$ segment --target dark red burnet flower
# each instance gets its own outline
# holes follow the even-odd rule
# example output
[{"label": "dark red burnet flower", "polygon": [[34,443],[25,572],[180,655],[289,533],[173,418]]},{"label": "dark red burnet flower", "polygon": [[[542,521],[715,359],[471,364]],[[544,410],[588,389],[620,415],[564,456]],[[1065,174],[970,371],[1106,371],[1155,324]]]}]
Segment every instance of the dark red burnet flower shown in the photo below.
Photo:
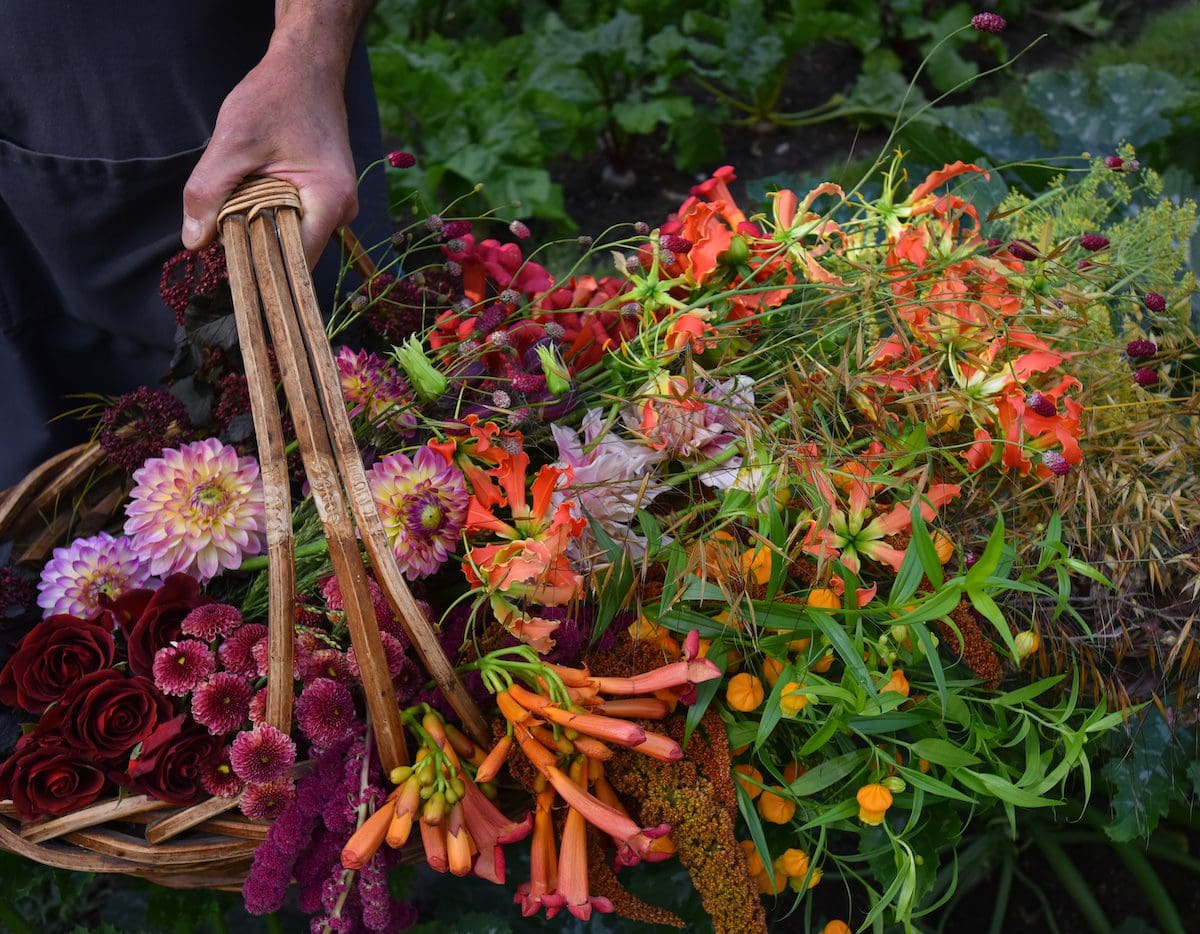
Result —
[{"label": "dark red burnet flower", "polygon": [[1158,351],[1157,345],[1154,341],[1145,339],[1136,339],[1131,341],[1127,344],[1126,351],[1127,356],[1131,359],[1142,359],[1154,356]]},{"label": "dark red burnet flower", "polygon": [[113,762],[126,756],[133,747],[147,738],[158,724],[172,717],[173,709],[170,703],[149,678],[127,675],[112,668],[85,674],[67,690],[59,701],[44,714],[34,731],[40,735],[57,734],[68,745],[98,762]]},{"label": "dark red burnet flower", "polygon": [[160,456],[163,449],[192,439],[194,429],[183,402],[166,390],[143,386],[118,398],[102,415],[99,442],[109,461],[129,472],[136,470],[149,458]]},{"label": "dark red burnet flower", "polygon": [[1159,376],[1155,370],[1144,368],[1140,368],[1135,371],[1133,375],[1133,379],[1136,384],[1143,387],[1150,387],[1156,385],[1159,381]]},{"label": "dark red burnet flower", "polygon": [[40,714],[52,703],[60,699],[69,687],[88,673],[108,668],[113,664],[116,653],[113,635],[104,618],[84,620],[68,615],[53,615],[41,621],[21,640],[12,656],[0,672],[0,704]]},{"label": "dark red burnet flower", "polygon": [[1079,244],[1086,250],[1090,252],[1095,252],[1107,248],[1110,244],[1109,239],[1101,235],[1095,234],[1087,234],[1080,237]]},{"label": "dark red burnet flower", "polygon": [[109,783],[104,767],[90,760],[83,751],[65,744],[61,737],[31,733],[20,738],[11,756],[0,765],[0,798],[12,800],[15,809],[23,820],[63,815],[93,803],[108,789]]},{"label": "dark red burnet flower", "polygon": [[203,727],[182,714],[158,725],[142,744],[137,755],[129,764],[127,780],[130,789],[169,803],[182,805],[191,803],[203,794],[203,780],[222,760],[224,744],[220,737],[212,735]]},{"label": "dark red burnet flower", "polygon": [[1046,467],[1056,476],[1064,476],[1070,473],[1071,469],[1071,465],[1062,453],[1055,451],[1046,451],[1042,456],[1042,463]]},{"label": "dark red burnet flower", "polygon": [[1025,401],[1026,406],[1040,416],[1047,418],[1054,417],[1057,413],[1057,407],[1054,400],[1035,390],[1027,395]]},{"label": "dark red burnet flower", "polygon": [[981,12],[974,15],[971,20],[972,27],[979,31],[994,34],[998,34],[1004,31],[1007,25],[1006,20],[998,14],[993,12]]},{"label": "dark red burnet flower", "polygon": [[392,151],[387,154],[386,159],[390,166],[397,169],[404,169],[413,167],[416,163],[415,157],[412,153],[405,151]]},{"label": "dark red burnet flower", "polygon": [[1156,292],[1151,291],[1146,293],[1143,298],[1143,302],[1147,309],[1153,312],[1158,313],[1165,311],[1167,303],[1164,296]]},{"label": "dark red burnet flower", "polygon": [[157,590],[143,588],[131,591],[109,602],[100,619],[111,618],[124,634],[130,672],[153,678],[153,665],[156,652],[180,638],[183,621],[194,608],[214,601],[200,592],[200,584],[187,574],[178,573],[168,576]]},{"label": "dark red burnet flower", "polygon": [[1038,259],[1040,255],[1035,247],[1028,240],[1020,239],[1014,239],[1008,243],[1007,249],[1012,256],[1023,261],[1032,261]]}]

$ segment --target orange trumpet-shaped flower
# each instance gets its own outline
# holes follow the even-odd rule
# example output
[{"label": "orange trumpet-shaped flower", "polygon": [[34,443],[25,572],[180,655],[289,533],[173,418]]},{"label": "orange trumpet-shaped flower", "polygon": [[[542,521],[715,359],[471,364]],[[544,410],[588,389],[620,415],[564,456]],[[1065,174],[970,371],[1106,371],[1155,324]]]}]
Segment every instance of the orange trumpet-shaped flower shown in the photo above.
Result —
[{"label": "orange trumpet-shaped flower", "polygon": [[390,847],[397,848],[404,845],[410,836],[420,802],[420,783],[414,774],[399,789],[399,793],[395,800],[396,804],[391,822],[387,830],[386,841]]},{"label": "orange trumpet-shaped flower", "polygon": [[[473,781],[463,774],[461,778],[465,787],[465,793],[456,808],[460,807],[463,820],[478,853],[473,868],[476,876],[498,884],[504,884],[506,876],[506,865],[503,846],[525,839],[533,829],[533,815],[529,812],[519,821],[510,820],[494,806]],[[451,811],[451,824],[455,814]]]},{"label": "orange trumpet-shaped flower", "polygon": [[635,751],[642,753],[663,762],[670,762],[682,760],[684,756],[683,750],[677,742],[669,737],[662,734],[646,730],[644,741],[634,747]]},{"label": "orange trumpet-shaped flower", "polygon": [[443,873],[447,871],[449,864],[447,849],[446,829],[443,821],[436,825],[429,823],[423,816],[419,822],[420,833],[427,862],[434,871]]},{"label": "orange trumpet-shaped flower", "polygon": [[500,739],[478,767],[476,772],[475,781],[481,783],[492,781],[499,773],[506,761],[513,744],[513,737],[507,734]]},{"label": "orange trumpet-shaped flower", "polygon": [[445,835],[448,866],[451,873],[461,877],[470,873],[472,866],[472,857],[476,848],[463,818],[462,801],[453,804],[445,824]]},{"label": "orange trumpet-shaped flower", "polygon": [[395,809],[395,799],[389,799],[385,804],[376,810],[351,836],[341,852],[341,863],[345,869],[359,870],[365,867],[378,850],[384,841]]},{"label": "orange trumpet-shaped flower", "polygon": [[538,713],[544,718],[561,726],[619,745],[630,747],[636,747],[645,742],[647,734],[642,728],[629,721],[594,714],[569,712],[553,706],[547,706]]},{"label": "orange trumpet-shaped flower", "polygon": [[[589,920],[593,910],[608,913],[613,912],[613,905],[607,898],[590,895],[588,881],[585,816],[573,806],[568,811],[560,847],[558,871],[558,886],[568,911],[576,917],[585,921]],[[587,784],[587,762],[581,762],[572,767],[572,777],[566,780],[572,784],[578,783]]]},{"label": "orange trumpet-shaped flower", "polygon": [[551,788],[546,788],[538,794],[533,826],[533,836],[530,861],[530,880],[520,885],[513,901],[520,906],[523,917],[529,917],[537,913],[540,908],[545,907],[547,918],[553,918],[563,907],[565,900],[558,892],[557,854],[555,842],[553,820],[551,813],[557,793]]},{"label": "orange trumpet-shaped flower", "polygon": [[670,712],[670,706],[664,701],[655,697],[634,697],[606,700],[593,708],[595,712],[609,716],[638,719],[664,719]]},{"label": "orange trumpet-shaped flower", "polygon": [[670,825],[662,824],[654,828],[641,828],[632,819],[602,802],[555,766],[546,769],[544,773],[560,796],[588,822],[618,842],[617,860],[620,865],[630,866],[635,865],[642,860],[655,861],[667,858],[668,854],[654,851],[654,840],[670,832]]}]

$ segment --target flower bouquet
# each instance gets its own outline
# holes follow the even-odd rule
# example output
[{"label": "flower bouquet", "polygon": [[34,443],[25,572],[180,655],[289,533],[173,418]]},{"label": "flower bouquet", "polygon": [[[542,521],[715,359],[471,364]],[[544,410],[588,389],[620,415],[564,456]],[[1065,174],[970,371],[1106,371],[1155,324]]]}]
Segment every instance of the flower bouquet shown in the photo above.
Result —
[{"label": "flower bouquet", "polygon": [[[193,826],[250,840],[218,861],[254,913],[278,909],[293,882],[317,929],[398,930],[416,915],[388,894],[387,869],[414,854],[435,871],[505,884],[510,847],[528,848],[529,869],[512,896],[521,915],[607,912],[682,927],[676,915],[631,893],[624,882],[639,863],[678,859],[717,931],[763,930],[769,910],[801,910],[810,929],[834,932],[893,922],[908,928],[951,896],[955,846],[979,816],[1055,806],[1088,781],[1095,742],[1164,685],[1180,690],[1199,653],[1103,650],[1120,621],[1101,596],[1135,571],[1156,581],[1161,601],[1195,599],[1195,554],[1169,551],[1171,520],[1129,488],[1130,432],[1184,525],[1196,510],[1195,341],[1184,306],[1195,286],[1174,245],[1194,223],[1195,205],[1160,201],[1157,178],[1126,151],[1066,173],[1035,199],[1014,191],[997,200],[987,169],[958,161],[911,185],[899,157],[883,165],[873,196],[825,183],[806,193],[776,190],[762,213],[747,213],[732,194],[733,168],[720,168],[657,227],[640,222],[581,244],[574,269],[556,277],[521,246],[530,233],[519,221],[495,239],[470,220],[434,214],[393,238],[392,259],[328,317],[337,409],[301,406],[286,342],[263,354],[233,325],[216,250],[172,264],[163,281],[186,335],[167,389],[142,389],[105,408],[97,443],[125,483],[109,528],[74,537],[34,571],[40,619],[0,672],[0,700],[34,718],[0,769],[4,846],[48,861],[30,840],[98,845],[76,818],[111,794],[111,820],[137,823],[162,808],[169,832]],[[318,472],[308,433],[318,411],[348,424],[354,450],[333,481]],[[378,514],[359,541],[333,535],[326,502],[344,486]],[[252,446],[261,406],[277,406],[289,438],[261,465]],[[1155,514],[1114,558],[1112,515]],[[267,540],[291,539],[282,605]],[[5,567],[12,613],[35,581]],[[259,473],[284,475],[284,529],[267,523],[281,496]],[[444,678],[429,663],[441,653],[454,670]]]}]

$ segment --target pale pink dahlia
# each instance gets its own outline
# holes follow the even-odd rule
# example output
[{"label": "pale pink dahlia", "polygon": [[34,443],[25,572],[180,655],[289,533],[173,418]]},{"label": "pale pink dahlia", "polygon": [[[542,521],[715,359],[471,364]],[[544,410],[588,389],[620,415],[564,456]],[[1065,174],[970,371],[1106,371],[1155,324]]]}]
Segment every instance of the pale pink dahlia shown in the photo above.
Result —
[{"label": "pale pink dahlia", "polygon": [[155,654],[152,670],[154,683],[163,693],[174,696],[184,696],[210,677],[215,672],[216,662],[213,652],[202,642],[192,639],[185,639],[162,648]]},{"label": "pale pink dahlia", "polygon": [[261,784],[273,781],[281,776],[296,763],[296,746],[289,736],[270,724],[262,723],[250,730],[239,733],[235,738],[230,749],[230,760],[235,773],[249,784]]},{"label": "pale pink dahlia", "polygon": [[218,758],[207,760],[201,768],[200,782],[203,789],[210,795],[221,797],[235,797],[243,790],[244,782],[233,772],[229,756],[229,748],[225,747]]},{"label": "pale pink dahlia", "polygon": [[237,608],[226,604],[210,603],[197,607],[189,612],[182,621],[181,630],[184,634],[209,642],[218,637],[227,636],[243,624],[243,617]]},{"label": "pale pink dahlia", "polygon": [[252,685],[242,676],[226,672],[219,672],[210,679],[195,689],[192,699],[192,714],[194,719],[216,736],[237,731],[248,718],[250,701],[254,692]]},{"label": "pale pink dahlia", "polygon": [[348,347],[341,347],[336,359],[343,396],[349,408],[350,417],[365,415],[372,426],[386,426],[396,431],[408,431],[416,426],[416,418],[412,408],[413,393],[395,369],[375,354],[364,351],[355,352]]},{"label": "pale pink dahlia", "polygon": [[350,735],[354,730],[357,723],[355,706],[349,689],[344,685],[327,678],[318,678],[306,686],[296,702],[295,710],[297,724],[304,735],[317,747],[325,748]]},{"label": "pale pink dahlia", "polygon": [[94,536],[77,539],[68,546],[54,549],[51,560],[44,566],[38,586],[37,604],[46,611],[45,616],[64,614],[89,619],[100,611],[100,597],[116,598],[128,591],[146,586],[151,580],[151,570],[144,563],[130,539],[123,536],[115,537],[102,532]]},{"label": "pale pink dahlia", "polygon": [[286,778],[264,783],[248,784],[242,794],[239,806],[243,814],[251,820],[271,821],[285,809],[295,799],[295,785],[292,779]]},{"label": "pale pink dahlia", "polygon": [[399,565],[410,580],[433,574],[447,559],[465,522],[468,506],[468,496],[463,475],[438,452],[428,447],[422,447],[412,460],[400,453],[381,458],[368,473],[372,493]]},{"label": "pale pink dahlia", "polygon": [[125,533],[131,537],[133,548],[150,561],[150,572],[156,575],[184,572],[206,581],[225,569],[237,569],[245,556],[260,554],[265,548],[262,487],[257,462],[251,457],[239,457],[237,451],[214,437],[163,451],[162,457],[150,459],[132,475],[136,484],[126,508]]}]

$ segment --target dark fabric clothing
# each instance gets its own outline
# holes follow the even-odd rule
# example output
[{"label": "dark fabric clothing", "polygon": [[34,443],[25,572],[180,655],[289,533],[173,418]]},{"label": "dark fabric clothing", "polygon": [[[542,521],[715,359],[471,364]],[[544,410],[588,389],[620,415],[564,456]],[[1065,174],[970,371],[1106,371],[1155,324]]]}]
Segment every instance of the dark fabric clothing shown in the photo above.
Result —
[{"label": "dark fabric clothing", "polygon": [[[50,421],[80,403],[66,397],[82,393],[120,394],[142,384],[156,385],[164,374],[174,346],[175,318],[157,293],[162,263],[181,248],[182,188],[203,151],[223,98],[265,53],[273,25],[273,3],[221,0],[184,4],[154,0],[8,0],[0,44],[0,394],[5,412],[0,440],[0,489],[18,481],[33,465],[81,438],[82,426],[70,419]],[[378,115],[364,47],[359,43],[349,69],[346,93],[353,149],[359,173],[382,155]],[[389,235],[385,173],[377,168],[363,180],[356,231],[364,244],[381,243]],[[332,301],[340,260],[332,247],[317,269],[317,296]]]}]

